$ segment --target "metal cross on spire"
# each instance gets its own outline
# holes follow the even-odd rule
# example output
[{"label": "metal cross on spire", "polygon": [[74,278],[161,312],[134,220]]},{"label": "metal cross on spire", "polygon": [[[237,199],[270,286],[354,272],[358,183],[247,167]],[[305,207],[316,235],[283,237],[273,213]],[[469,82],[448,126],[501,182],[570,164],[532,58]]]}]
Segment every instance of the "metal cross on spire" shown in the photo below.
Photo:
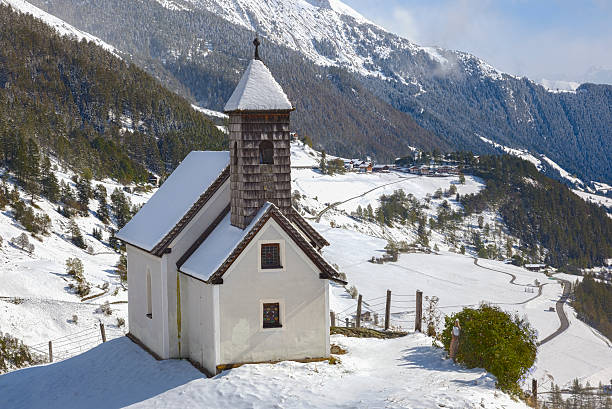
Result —
[{"label": "metal cross on spire", "polygon": [[259,60],[261,60],[259,54],[258,48],[261,43],[260,42],[257,36],[252,43],[255,45],[255,52],[254,59]]}]

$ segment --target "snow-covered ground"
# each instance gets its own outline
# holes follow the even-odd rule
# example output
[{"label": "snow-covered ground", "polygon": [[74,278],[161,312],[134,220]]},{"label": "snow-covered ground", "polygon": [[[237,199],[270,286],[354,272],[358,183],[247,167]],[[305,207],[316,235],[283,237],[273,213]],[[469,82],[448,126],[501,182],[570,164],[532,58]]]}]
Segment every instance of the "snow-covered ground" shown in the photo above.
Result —
[{"label": "snow-covered ground", "polygon": [[348,354],[337,356],[342,361],[335,366],[326,362],[308,363],[284,362],[276,364],[247,365],[224,372],[211,379],[207,379],[186,361],[157,361],[126,338],[115,339],[78,356],[53,365],[34,367],[0,376],[1,403],[13,409],[30,409],[54,407],[68,408],[116,408],[120,407],[147,408],[343,408],[501,408],[524,408],[528,407],[495,390],[495,379],[486,372],[478,369],[466,370],[444,359],[442,351],[431,347],[431,340],[419,333],[405,337],[391,340],[362,339],[331,336],[331,342],[347,350]]},{"label": "snow-covered ground", "polygon": [[[0,331],[21,338],[27,345],[36,345],[84,331],[88,332],[102,321],[109,329],[109,334],[125,331],[127,327],[118,327],[117,317],[127,320],[127,293],[114,269],[120,256],[107,246],[109,230],[92,212],[99,207],[97,200],[90,200],[90,216],[73,218],[81,230],[87,245],[93,249],[93,253],[80,249],[69,241],[68,220],[56,211],[57,207],[42,198],[35,202],[39,208],[34,212],[48,214],[52,223],[50,236],[40,236],[40,241],[28,235],[30,241],[35,247],[33,254],[29,254],[9,243],[10,239],[24,233],[23,229],[14,220],[8,207],[0,213],[0,237],[4,238],[0,250]],[[73,280],[66,273],[66,260],[75,256],[83,262],[85,279],[91,284],[90,296],[101,294],[101,296],[83,302],[68,286]],[[123,189],[122,185],[109,180],[92,182],[92,186],[103,184],[109,196],[116,188]],[[80,342],[56,348],[56,357],[66,353],[77,353]],[[126,194],[133,204],[143,204],[152,194]],[[59,170],[55,173],[58,179],[75,186],[70,179],[72,172]],[[106,316],[100,312],[99,306],[107,301],[111,303],[112,315]],[[79,340],[90,348],[99,334],[95,332],[90,334],[91,342],[85,337]],[[91,236],[94,228],[102,229],[103,233],[103,243]],[[21,191],[21,199],[29,201]],[[77,322],[73,322],[73,315],[77,315]]]},{"label": "snow-covered ground", "polygon": [[[373,308],[365,306],[364,311],[378,312],[382,318],[384,311],[384,297],[388,288],[392,291],[391,325],[409,329],[413,329],[414,298],[405,297],[414,294],[418,288],[426,296],[438,296],[440,310],[446,314],[457,312],[465,306],[477,306],[481,301],[495,304],[504,309],[526,317],[538,332],[539,341],[557,330],[560,324],[556,312],[550,310],[562,295],[562,286],[555,280],[550,279],[542,273],[533,272],[497,261],[479,259],[477,266],[472,257],[446,252],[439,254],[402,254],[396,263],[374,264],[367,261],[372,255],[379,256],[384,252],[385,241],[353,231],[321,225],[316,225],[331,244],[323,253],[346,274],[350,285],[355,285],[365,300],[372,300]],[[561,385],[567,385],[575,378],[580,378],[583,383],[588,380],[595,385],[599,382],[608,383],[612,375],[612,343],[596,331],[577,319],[574,311],[567,303],[564,307],[570,321],[570,328],[551,341],[539,347],[536,365],[527,381],[533,377],[538,379],[542,390],[548,390],[552,382]],[[356,301],[349,296],[343,287],[333,285],[330,307],[333,311],[342,312],[342,318],[356,313]],[[510,284],[511,276],[481,267],[491,268],[512,274],[516,277],[514,284]],[[534,283],[536,279],[543,285],[540,297]],[[578,276],[554,275],[560,278],[575,281]]]},{"label": "snow-covered ground", "polygon": [[573,189],[573,192],[582,198],[586,201],[594,203],[598,205],[602,205],[612,211],[612,198],[595,194],[582,191],[581,190]]},{"label": "snow-covered ground", "polygon": [[[439,352],[431,348],[431,339],[415,334],[395,340],[362,340],[333,336],[333,342],[348,347],[349,354],[340,357],[342,364],[333,366],[326,363],[261,365],[245,366],[206,380],[186,362],[156,362],[126,339],[117,339],[99,347],[97,338],[83,348],[97,347],[83,355],[51,365],[27,369],[0,376],[0,390],[7,390],[9,407],[37,407],[35,396],[49,396],[68,407],[93,406],[139,406],[172,407],[180,398],[182,407],[205,405],[221,407],[270,407],[274,398],[280,407],[435,407],[507,407],[524,407],[494,389],[492,379],[483,371],[459,368],[442,359]],[[454,209],[460,206],[453,198],[431,199],[435,190],[456,186],[460,194],[473,193],[483,188],[480,180],[467,176],[465,184],[459,184],[457,177],[424,177],[397,173],[325,175],[309,168],[293,168],[292,189],[300,192],[300,206],[309,211],[304,214],[331,243],[323,254],[341,270],[364,298],[364,310],[380,314],[387,288],[392,291],[392,327],[412,330],[414,325],[414,295],[417,288],[427,296],[438,296],[440,311],[446,314],[486,301],[528,318],[537,331],[540,341],[560,327],[556,312],[550,311],[563,292],[556,279],[497,261],[474,259],[469,249],[465,256],[454,252],[439,233],[432,233],[431,246],[438,245],[438,254],[401,254],[397,262],[381,264],[367,262],[372,256],[381,257],[389,239],[412,242],[415,238],[414,226],[383,227],[350,216],[357,206],[377,208],[379,196],[401,188],[427,205],[426,214],[432,217],[445,199]],[[94,254],[76,248],[66,237],[67,220],[57,213],[53,206],[41,199],[37,204],[52,217],[53,233],[41,242],[31,239],[36,247],[32,257],[7,243],[23,231],[12,219],[8,211],[0,212],[0,234],[5,240],[0,250],[0,296],[16,297],[22,300],[0,299],[0,331],[13,334],[32,346],[77,333],[94,334],[100,320],[110,329],[111,338],[120,335],[116,317],[127,319],[127,304],[112,304],[113,314],[109,318],[98,311],[104,301],[125,302],[127,294],[113,269],[119,256],[90,235],[93,227],[104,227],[94,216],[75,218]],[[543,391],[553,382],[565,386],[575,377],[593,384],[612,378],[612,343],[577,319],[574,311],[566,304],[570,328],[539,348],[538,359],[529,377],[537,378]],[[84,262],[86,279],[93,284],[92,295],[104,292],[95,286],[110,285],[107,294],[84,303],[66,287],[70,279],[64,274],[66,258],[77,256]],[[331,284],[330,308],[340,319],[354,315],[357,303],[342,286]],[[300,143],[292,143],[292,166],[307,167],[319,164],[320,154]],[[144,203],[150,194],[128,194],[132,203]],[[484,222],[494,226],[500,219],[493,213],[484,215]],[[58,178],[70,183],[71,173],[58,171]],[[103,181],[109,194],[119,185],[111,181]],[[475,220],[469,219],[462,229],[478,229]],[[76,380],[85,380],[79,393],[73,390]],[[558,274],[554,277],[574,281],[577,277]],[[539,295],[535,280],[543,284]],[[78,323],[72,323],[72,315],[78,315]],[[89,207],[96,209],[98,204],[93,200]],[[22,393],[26,384],[31,394]]]}]

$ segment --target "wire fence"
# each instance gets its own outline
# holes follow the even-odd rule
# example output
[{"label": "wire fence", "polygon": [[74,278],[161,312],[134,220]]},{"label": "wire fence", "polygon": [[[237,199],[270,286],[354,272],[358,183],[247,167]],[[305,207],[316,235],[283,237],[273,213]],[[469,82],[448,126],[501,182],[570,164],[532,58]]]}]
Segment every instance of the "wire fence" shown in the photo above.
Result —
[{"label": "wire fence", "polygon": [[358,318],[359,305],[353,305],[333,314],[334,321],[331,326],[350,327],[356,327],[358,322],[360,327],[383,330],[387,329],[385,324],[386,320],[387,309],[389,310],[388,323],[388,330],[405,332],[414,330],[416,322],[417,295],[405,294],[389,294],[384,296],[361,300],[361,313]]},{"label": "wire fence", "polygon": [[67,359],[75,356],[87,351],[104,342],[103,337],[103,333],[106,341],[125,336],[125,332],[119,328],[109,327],[105,328],[103,324],[99,324],[86,329],[45,342],[29,346],[30,350],[43,357],[49,362],[55,362]]}]

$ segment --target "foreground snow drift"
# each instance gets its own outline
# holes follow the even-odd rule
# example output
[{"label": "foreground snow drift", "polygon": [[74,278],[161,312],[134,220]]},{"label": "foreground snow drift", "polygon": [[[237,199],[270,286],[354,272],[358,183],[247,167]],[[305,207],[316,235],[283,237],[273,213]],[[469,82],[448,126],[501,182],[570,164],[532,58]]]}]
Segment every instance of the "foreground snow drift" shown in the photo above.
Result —
[{"label": "foreground snow drift", "polygon": [[128,406],[139,407],[174,408],[208,407],[213,408],[268,408],[272,407],[293,408],[426,408],[435,407],[458,408],[526,408],[523,404],[494,389],[495,379],[483,370],[465,370],[444,359],[441,351],[431,347],[431,339],[418,333],[403,338],[388,340],[361,339],[332,336],[332,342],[348,349],[349,354],[340,356],[341,364],[283,362],[278,364],[248,365],[222,373],[211,379],[206,379],[186,361],[156,361],[127,338],[120,338],[99,346],[79,356],[54,364],[24,369],[0,376],[2,404],[12,408],[115,408]]}]

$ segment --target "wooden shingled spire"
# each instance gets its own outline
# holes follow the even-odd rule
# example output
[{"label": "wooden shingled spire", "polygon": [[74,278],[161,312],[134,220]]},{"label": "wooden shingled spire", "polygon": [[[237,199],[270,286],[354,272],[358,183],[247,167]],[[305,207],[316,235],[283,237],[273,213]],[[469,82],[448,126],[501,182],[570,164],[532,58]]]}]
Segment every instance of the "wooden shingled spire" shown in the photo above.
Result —
[{"label": "wooden shingled spire", "polygon": [[[247,106],[241,110],[237,108],[226,110],[229,117],[230,161],[231,217],[231,224],[242,229],[247,227],[262,206],[268,201],[274,204],[287,216],[291,210],[290,128],[290,113],[293,109],[286,98],[284,93],[269,71],[259,59],[259,40],[255,37],[255,58],[240,81],[249,88],[242,94],[242,99],[238,100],[236,107]],[[264,101],[264,104],[248,105],[253,100]]]}]

